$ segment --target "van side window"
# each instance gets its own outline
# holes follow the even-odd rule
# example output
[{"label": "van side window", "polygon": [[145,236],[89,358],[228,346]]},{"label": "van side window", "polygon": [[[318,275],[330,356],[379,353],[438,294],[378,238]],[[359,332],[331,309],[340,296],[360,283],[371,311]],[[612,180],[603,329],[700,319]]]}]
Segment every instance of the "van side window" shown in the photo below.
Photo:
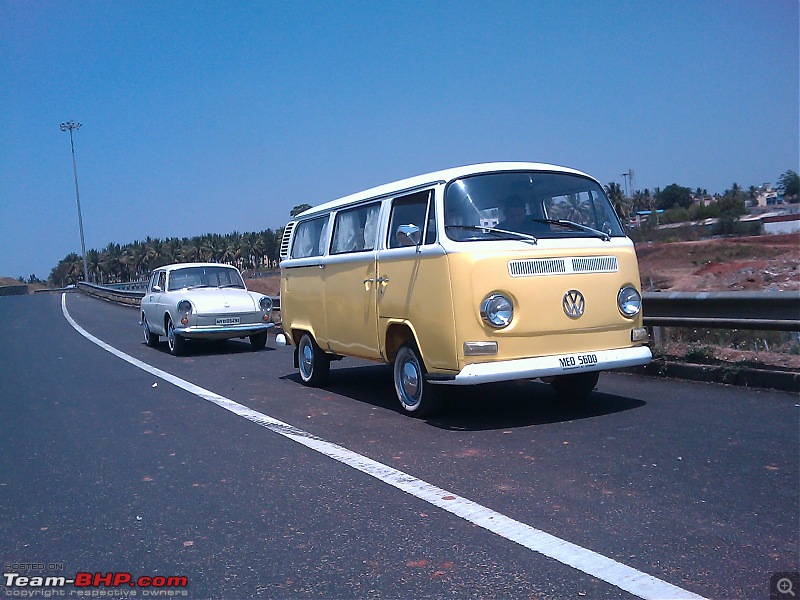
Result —
[{"label": "van side window", "polygon": [[[409,245],[400,240],[396,234],[398,227],[405,225],[415,225],[419,230],[424,244],[430,244],[436,242],[436,234],[433,196],[433,190],[428,190],[395,199],[393,203],[388,234],[388,248],[395,248]],[[426,228],[426,216],[430,203],[430,213],[428,217],[428,222]]]},{"label": "van side window", "polygon": [[299,223],[296,227],[291,253],[291,258],[302,258],[320,256],[324,253],[327,240],[327,229],[328,215]]},{"label": "van side window", "polygon": [[331,248],[331,254],[336,254],[371,250],[375,248],[377,228],[377,223],[380,207],[379,203],[372,204],[338,212],[335,217],[332,243]]}]

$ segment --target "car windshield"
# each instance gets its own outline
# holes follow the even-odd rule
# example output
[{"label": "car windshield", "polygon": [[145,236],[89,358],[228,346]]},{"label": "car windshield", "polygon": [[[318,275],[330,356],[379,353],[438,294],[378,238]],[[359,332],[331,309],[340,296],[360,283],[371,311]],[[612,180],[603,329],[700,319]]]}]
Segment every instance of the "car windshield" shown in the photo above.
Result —
[{"label": "car windshield", "polygon": [[518,239],[533,242],[541,238],[594,237],[607,240],[611,237],[621,237],[625,235],[616,214],[600,186],[589,178],[571,174],[529,171],[513,171],[470,176],[454,180],[447,187],[444,201],[446,234],[451,240],[460,241]]},{"label": "car windshield", "polygon": [[168,283],[168,290],[173,291],[187,288],[212,287],[226,287],[245,288],[244,283],[237,269],[221,266],[195,266],[177,269],[170,272]]}]

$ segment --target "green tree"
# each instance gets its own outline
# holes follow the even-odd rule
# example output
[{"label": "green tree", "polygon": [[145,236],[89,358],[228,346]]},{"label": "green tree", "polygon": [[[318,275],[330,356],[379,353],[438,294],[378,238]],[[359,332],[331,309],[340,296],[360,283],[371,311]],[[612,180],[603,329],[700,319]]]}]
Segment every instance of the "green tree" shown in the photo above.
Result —
[{"label": "green tree", "polygon": [[785,198],[790,201],[796,201],[799,196],[800,198],[800,177],[796,171],[788,170],[782,174],[778,181],[777,188]]},{"label": "green tree", "polygon": [[308,204],[300,204],[293,207],[290,212],[290,216],[293,218],[308,209],[312,208],[312,205]]},{"label": "green tree", "polygon": [[686,187],[681,186],[674,182],[656,194],[656,204],[658,209],[668,210],[674,207],[686,208],[687,210],[693,203],[691,189]]}]

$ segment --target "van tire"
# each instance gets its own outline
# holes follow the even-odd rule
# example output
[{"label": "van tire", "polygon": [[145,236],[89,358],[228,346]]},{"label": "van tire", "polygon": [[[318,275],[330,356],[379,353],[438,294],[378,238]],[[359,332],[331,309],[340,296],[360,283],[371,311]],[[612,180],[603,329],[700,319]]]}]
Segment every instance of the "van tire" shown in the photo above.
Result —
[{"label": "van tire", "polygon": [[578,373],[567,375],[556,376],[551,383],[554,390],[563,400],[574,401],[580,401],[586,398],[594,389],[598,382],[600,371]]},{"label": "van tire", "polygon": [[303,384],[313,387],[321,385],[327,380],[330,368],[330,359],[321,349],[310,334],[304,332],[298,345],[298,363],[299,371]]},{"label": "van tire", "polygon": [[400,347],[394,360],[393,375],[394,384],[397,396],[404,413],[417,417],[426,417],[431,415],[441,408],[441,391],[425,380],[426,370],[416,345],[412,342],[406,342]]}]

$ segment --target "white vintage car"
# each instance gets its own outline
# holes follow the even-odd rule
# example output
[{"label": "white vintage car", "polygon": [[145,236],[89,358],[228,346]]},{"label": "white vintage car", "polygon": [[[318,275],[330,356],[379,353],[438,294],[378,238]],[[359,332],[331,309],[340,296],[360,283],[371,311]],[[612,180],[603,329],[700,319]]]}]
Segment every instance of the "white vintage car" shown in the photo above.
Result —
[{"label": "white vintage car", "polygon": [[266,344],[268,330],[275,325],[271,322],[272,302],[270,296],[248,291],[238,269],[227,265],[211,263],[185,263],[161,267],[153,271],[146,291],[141,303],[141,322],[145,343],[152,348],[157,344],[160,336],[166,336],[170,351],[174,356],[186,352],[186,338],[225,339],[249,337],[253,350],[263,349]]}]

